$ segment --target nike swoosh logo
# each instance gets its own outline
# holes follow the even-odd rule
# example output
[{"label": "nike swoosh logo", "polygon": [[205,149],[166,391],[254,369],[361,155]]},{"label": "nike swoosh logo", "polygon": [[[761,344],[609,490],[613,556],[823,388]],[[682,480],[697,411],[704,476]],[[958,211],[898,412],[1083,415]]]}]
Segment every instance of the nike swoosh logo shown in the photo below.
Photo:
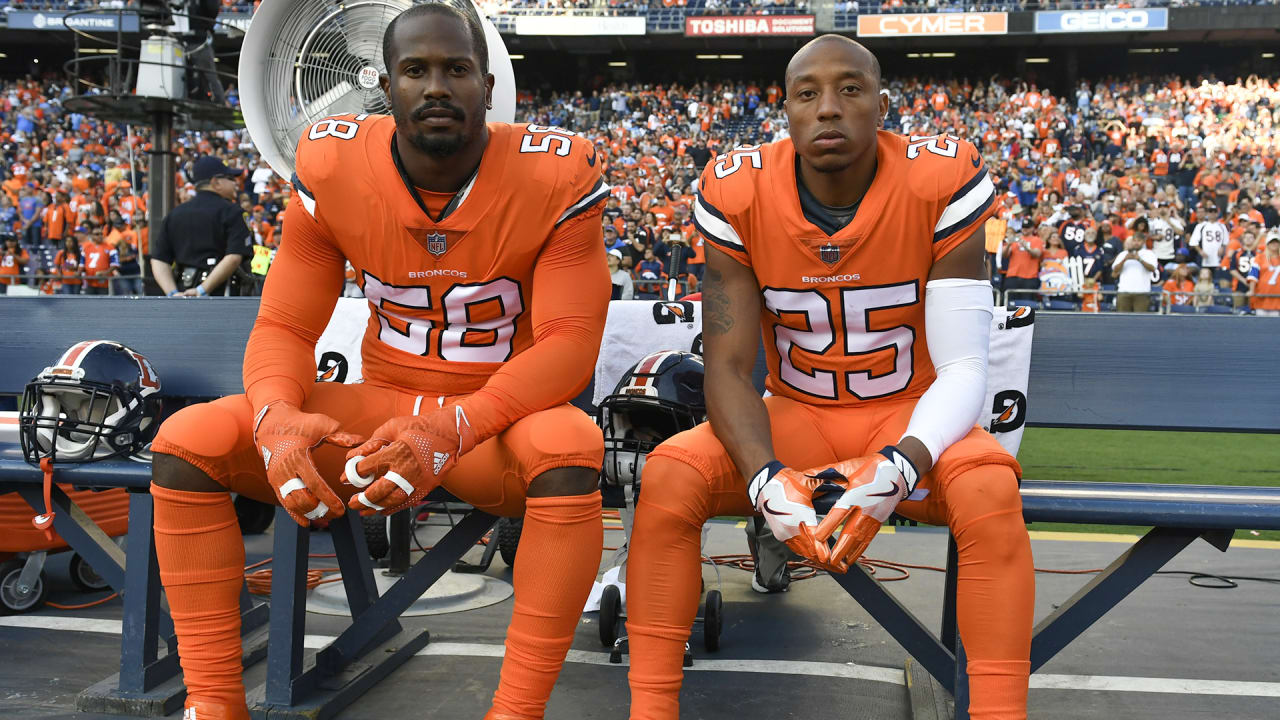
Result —
[{"label": "nike swoosh logo", "polygon": [[763,505],[763,510],[769,514],[782,516],[785,515],[792,515],[788,512],[781,512],[775,511],[769,506],[769,502],[770,501],[766,500]]},{"label": "nike swoosh logo", "polygon": [[978,168],[980,167],[980,158],[976,155],[971,157],[971,161],[973,165],[973,167]]},{"label": "nike swoosh logo", "polygon": [[880,493],[871,493],[867,496],[874,497],[891,497],[896,495],[900,495],[900,489],[895,482],[891,490]]},{"label": "nike swoosh logo", "polygon": [[593,147],[591,154],[587,159],[589,167],[594,167],[596,163],[596,152]]}]

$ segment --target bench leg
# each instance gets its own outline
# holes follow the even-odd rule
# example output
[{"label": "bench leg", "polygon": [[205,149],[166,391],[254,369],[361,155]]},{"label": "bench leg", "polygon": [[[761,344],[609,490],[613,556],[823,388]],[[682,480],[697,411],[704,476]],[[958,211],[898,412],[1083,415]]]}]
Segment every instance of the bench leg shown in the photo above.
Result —
[{"label": "bench leg", "polygon": [[[120,673],[91,686],[76,697],[77,709],[84,712],[123,714],[138,716],[165,716],[180,709],[187,693],[182,679],[172,621],[164,605],[153,534],[154,505],[151,495],[145,492],[131,492],[126,562],[123,567],[124,582]],[[255,604],[245,588],[242,592],[242,635],[249,635],[267,621],[268,606],[264,604]],[[266,637],[248,638],[242,657],[244,666],[252,665],[266,655]],[[168,650],[163,657],[158,654],[161,640]],[[81,552],[97,571],[97,561]]]},{"label": "bench leg", "polygon": [[[125,582],[125,552],[77,505],[68,497],[61,487],[54,485],[51,489],[51,499],[55,513],[54,528],[58,535],[74,550],[84,558],[113,590],[123,591]],[[44,506],[42,488],[38,485],[27,485],[20,488],[18,492],[36,512],[43,512]]]},{"label": "bench leg", "polygon": [[309,530],[300,527],[283,507],[277,507],[275,520],[269,630],[268,665],[266,683],[266,703],[289,706],[294,702],[293,681],[302,674],[303,658],[303,638],[305,630],[306,573],[308,568]]},{"label": "bench leg", "polygon": [[1203,533],[1196,529],[1158,527],[1153,529],[1051,614],[1037,625],[1033,634],[1031,654],[1031,672],[1035,672],[1066,646]]},{"label": "bench leg", "polygon": [[860,565],[855,564],[847,573],[831,575],[905,650],[940,684],[950,693],[955,694],[956,670],[956,660],[953,652],[935,637],[919,620]]},{"label": "bench leg", "polygon": [[282,510],[277,516],[275,562],[272,593],[271,642],[267,683],[249,692],[249,705],[254,718],[321,720],[333,717],[428,643],[430,634],[424,629],[401,630],[399,616],[462,557],[497,522],[495,517],[474,509],[379,598],[362,532],[354,512],[330,524],[354,622],[335,639],[304,662],[305,575],[309,532],[296,525]]}]

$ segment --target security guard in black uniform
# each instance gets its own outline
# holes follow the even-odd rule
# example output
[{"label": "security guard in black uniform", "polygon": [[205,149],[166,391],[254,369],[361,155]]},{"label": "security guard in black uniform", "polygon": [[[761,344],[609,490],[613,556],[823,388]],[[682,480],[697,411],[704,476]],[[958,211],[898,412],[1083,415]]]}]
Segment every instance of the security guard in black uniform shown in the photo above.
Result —
[{"label": "security guard in black uniform", "polygon": [[202,297],[215,294],[238,295],[242,284],[247,294],[252,279],[240,266],[253,254],[252,237],[241,208],[235,201],[239,189],[236,180],[244,171],[227,168],[217,157],[205,156],[195,162],[192,176],[198,192],[194,198],[174,208],[155,229],[150,244],[150,265],[156,281],[168,296]]}]

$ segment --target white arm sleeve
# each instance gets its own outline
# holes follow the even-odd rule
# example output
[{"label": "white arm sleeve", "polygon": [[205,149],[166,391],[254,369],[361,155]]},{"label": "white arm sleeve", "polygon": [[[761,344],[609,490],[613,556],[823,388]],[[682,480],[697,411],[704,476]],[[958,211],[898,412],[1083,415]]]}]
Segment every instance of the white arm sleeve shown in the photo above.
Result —
[{"label": "white arm sleeve", "polygon": [[967,434],[977,423],[985,399],[991,321],[993,316],[992,288],[988,281],[950,278],[928,281],[925,290],[925,332],[928,348],[937,377],[916,404],[903,438],[915,437],[926,447],[935,463],[944,451]]}]

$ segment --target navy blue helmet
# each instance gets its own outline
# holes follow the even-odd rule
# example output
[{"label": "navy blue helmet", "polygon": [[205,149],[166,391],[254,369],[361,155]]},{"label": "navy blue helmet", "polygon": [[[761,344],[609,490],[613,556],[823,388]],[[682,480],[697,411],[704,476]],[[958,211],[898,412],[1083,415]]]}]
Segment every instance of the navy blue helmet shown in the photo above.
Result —
[{"label": "navy blue helmet", "polygon": [[79,342],[62,354],[55,364],[44,369],[26,386],[20,407],[19,420],[20,442],[26,462],[39,466],[41,459],[48,458],[55,463],[82,463],[139,453],[152,441],[159,426],[161,384],[157,374],[144,356],[119,343],[99,340]]},{"label": "navy blue helmet", "polygon": [[660,351],[644,357],[622,376],[613,393],[602,401],[599,408],[599,421],[604,435],[605,451],[604,473],[609,483],[623,485],[639,481],[646,455],[663,441],[704,421],[706,413],[703,385],[705,370],[701,356],[692,352]]}]

